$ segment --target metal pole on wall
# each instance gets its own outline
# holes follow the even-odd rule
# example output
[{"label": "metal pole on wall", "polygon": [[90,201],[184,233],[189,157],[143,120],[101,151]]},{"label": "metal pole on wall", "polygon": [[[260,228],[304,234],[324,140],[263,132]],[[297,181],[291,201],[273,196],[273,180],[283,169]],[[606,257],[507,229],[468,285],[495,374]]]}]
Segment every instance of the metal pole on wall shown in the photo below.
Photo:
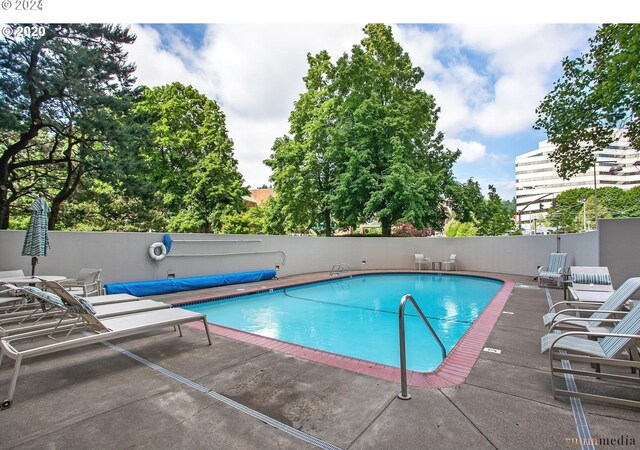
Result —
[{"label": "metal pole on wall", "polygon": [[[597,229],[598,225],[598,209],[597,188],[597,178],[596,178],[598,162],[597,161],[597,157],[596,155],[596,159],[594,162],[594,212],[595,216],[594,229]],[[585,208],[586,210],[586,205]]]}]

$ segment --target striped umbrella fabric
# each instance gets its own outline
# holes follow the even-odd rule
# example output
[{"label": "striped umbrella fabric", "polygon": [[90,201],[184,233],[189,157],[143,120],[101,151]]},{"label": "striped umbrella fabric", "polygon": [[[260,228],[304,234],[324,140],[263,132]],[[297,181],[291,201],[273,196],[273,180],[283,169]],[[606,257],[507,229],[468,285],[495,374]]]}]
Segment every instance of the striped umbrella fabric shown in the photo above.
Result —
[{"label": "striped umbrella fabric", "polygon": [[41,256],[47,256],[47,252],[50,247],[48,236],[48,216],[50,209],[43,197],[38,197],[30,208],[32,212],[31,218],[29,223],[24,242],[22,252],[22,256],[30,256],[34,257]]}]

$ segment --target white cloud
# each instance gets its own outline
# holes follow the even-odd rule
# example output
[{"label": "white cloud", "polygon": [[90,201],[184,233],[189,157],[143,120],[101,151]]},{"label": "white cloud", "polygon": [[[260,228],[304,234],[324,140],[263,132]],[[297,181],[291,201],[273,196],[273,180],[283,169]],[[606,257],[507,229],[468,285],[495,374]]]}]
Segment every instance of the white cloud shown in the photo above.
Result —
[{"label": "white cloud", "polygon": [[444,144],[446,148],[453,150],[457,149],[461,151],[461,155],[457,162],[462,163],[472,163],[486,159],[487,154],[485,145],[478,142],[468,142],[457,139],[445,139]]}]

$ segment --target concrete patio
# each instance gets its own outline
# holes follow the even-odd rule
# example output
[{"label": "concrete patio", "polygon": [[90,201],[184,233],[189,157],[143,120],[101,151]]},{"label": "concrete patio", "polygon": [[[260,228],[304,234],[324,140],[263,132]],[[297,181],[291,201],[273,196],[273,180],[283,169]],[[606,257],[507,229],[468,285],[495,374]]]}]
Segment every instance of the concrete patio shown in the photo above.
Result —
[{"label": "concrete patio", "polygon": [[[344,449],[483,448],[504,449],[578,447],[577,423],[569,399],[554,400],[550,391],[549,356],[540,354],[540,338],[545,332],[541,318],[548,308],[545,290],[537,287],[530,277],[500,275],[517,283],[503,311],[514,314],[501,314],[485,345],[502,353],[482,352],[466,381],[455,387],[436,389],[409,388],[412,400],[398,400],[399,383],[386,381],[269,350],[213,334],[213,345],[209,348],[202,330],[185,327],[183,339],[169,331],[149,333],[140,337],[114,341],[116,348],[101,344],[24,361],[12,408],[0,412],[0,449],[85,448],[221,449],[314,448],[311,444],[255,418],[219,399],[215,392],[293,428]],[[586,421],[592,438],[626,438],[622,446],[640,445],[640,412],[583,402]],[[227,287],[156,297],[169,302],[234,291],[236,287]],[[14,361],[5,359],[0,370],[0,397],[6,397]],[[317,273],[258,283],[261,288],[318,277]],[[120,349],[159,366],[151,368]],[[562,299],[562,291],[550,290],[554,301]],[[192,382],[178,381],[159,367]],[[640,397],[636,389],[628,396]]]}]

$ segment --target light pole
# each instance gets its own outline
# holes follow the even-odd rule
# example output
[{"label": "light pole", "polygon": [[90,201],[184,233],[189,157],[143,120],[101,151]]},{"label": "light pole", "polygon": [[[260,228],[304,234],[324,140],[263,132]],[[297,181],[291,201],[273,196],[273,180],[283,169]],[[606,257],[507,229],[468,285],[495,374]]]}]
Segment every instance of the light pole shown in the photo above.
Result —
[{"label": "light pole", "polygon": [[579,201],[577,202],[580,203],[583,205],[583,232],[588,230],[587,229],[586,212],[586,198],[585,200]]}]

